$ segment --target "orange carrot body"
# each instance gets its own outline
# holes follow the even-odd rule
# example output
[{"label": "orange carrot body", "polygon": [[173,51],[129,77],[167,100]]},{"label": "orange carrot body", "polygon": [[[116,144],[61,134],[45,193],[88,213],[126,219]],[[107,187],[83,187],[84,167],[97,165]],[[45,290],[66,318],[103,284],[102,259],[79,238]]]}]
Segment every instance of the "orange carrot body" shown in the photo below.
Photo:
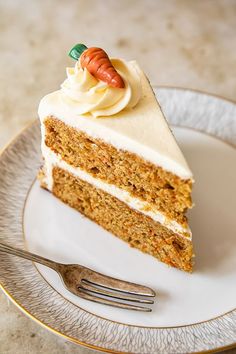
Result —
[{"label": "orange carrot body", "polygon": [[83,52],[80,58],[80,63],[82,68],[86,68],[94,77],[101,80],[105,82],[109,85],[113,87],[120,88],[124,88],[125,86],[124,82],[122,78],[115,69],[112,64],[108,56],[104,50],[100,48],[92,47]]}]

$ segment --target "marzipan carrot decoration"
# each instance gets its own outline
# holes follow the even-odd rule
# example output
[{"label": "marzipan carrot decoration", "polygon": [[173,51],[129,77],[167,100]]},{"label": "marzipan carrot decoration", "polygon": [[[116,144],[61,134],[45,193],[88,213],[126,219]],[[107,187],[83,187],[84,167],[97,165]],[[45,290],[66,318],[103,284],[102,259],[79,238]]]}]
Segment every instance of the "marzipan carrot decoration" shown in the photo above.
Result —
[{"label": "marzipan carrot decoration", "polygon": [[89,48],[82,44],[77,44],[69,51],[69,56],[76,60],[80,60],[81,67],[86,69],[96,78],[107,83],[110,86],[118,88],[124,88],[125,86],[124,82],[122,78],[113,66],[108,56],[104,50],[100,48],[93,47]]}]

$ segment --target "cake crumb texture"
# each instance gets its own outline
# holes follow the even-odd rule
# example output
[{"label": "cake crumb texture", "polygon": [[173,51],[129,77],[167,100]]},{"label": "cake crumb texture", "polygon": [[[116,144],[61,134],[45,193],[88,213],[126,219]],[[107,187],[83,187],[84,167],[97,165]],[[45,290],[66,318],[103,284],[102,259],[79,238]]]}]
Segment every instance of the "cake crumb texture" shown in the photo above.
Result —
[{"label": "cake crumb texture", "polygon": [[171,266],[190,272],[192,271],[192,259],[193,253],[191,240],[180,236],[147,216],[130,208],[124,203],[109,194],[74,176],[68,172],[58,167],[54,167],[52,172],[53,176],[53,194],[65,203],[74,208],[123,240],[129,243],[131,247],[134,247],[157,258],[161,261]]},{"label": "cake crumb texture", "polygon": [[75,167],[79,167],[93,176],[127,191],[133,196],[148,202],[152,206],[164,214],[167,218],[175,220],[184,226],[187,226],[187,219],[185,215],[186,210],[192,207],[191,195],[192,183],[190,179],[184,180],[173,174],[158,167],[136,155],[127,151],[119,150],[112,146],[98,139],[94,139],[83,132],[68,126],[61,121],[53,117],[47,117],[44,121],[46,130],[45,143],[50,149],[61,156],[66,162]]}]

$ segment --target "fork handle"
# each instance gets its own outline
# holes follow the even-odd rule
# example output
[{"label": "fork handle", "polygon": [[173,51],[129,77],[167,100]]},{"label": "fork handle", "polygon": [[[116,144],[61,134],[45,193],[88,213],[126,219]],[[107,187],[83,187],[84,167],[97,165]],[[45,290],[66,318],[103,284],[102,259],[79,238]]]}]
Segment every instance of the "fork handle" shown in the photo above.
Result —
[{"label": "fork handle", "polygon": [[0,242],[0,252],[4,252],[10,254],[39,263],[43,265],[51,268],[56,271],[58,271],[59,265],[59,263],[53,261],[43,257],[27,251],[13,247],[11,246]]}]

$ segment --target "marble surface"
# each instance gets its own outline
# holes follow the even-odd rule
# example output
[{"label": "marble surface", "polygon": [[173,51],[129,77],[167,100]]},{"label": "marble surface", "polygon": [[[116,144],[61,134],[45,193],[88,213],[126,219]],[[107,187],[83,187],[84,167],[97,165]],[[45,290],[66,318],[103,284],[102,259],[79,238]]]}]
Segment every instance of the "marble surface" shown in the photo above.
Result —
[{"label": "marble surface", "polygon": [[[65,76],[65,67],[74,63],[65,55],[74,43],[82,41],[88,45],[103,46],[111,56],[119,56],[128,59],[136,58],[154,84],[175,86],[192,88],[224,96],[229,99],[236,100],[236,52],[234,46],[236,34],[236,0],[158,0],[117,0],[70,0],[66,2],[62,0],[41,1],[33,0],[0,0],[0,45],[1,50],[0,65],[0,149],[28,123],[37,117],[37,105],[43,95],[58,88]],[[4,295],[0,294],[0,354],[16,354],[41,353],[49,354],[66,353],[77,353],[90,354],[91,350],[79,347],[60,338],[42,328],[30,320],[9,302]],[[236,353],[235,349],[226,353]]]}]

